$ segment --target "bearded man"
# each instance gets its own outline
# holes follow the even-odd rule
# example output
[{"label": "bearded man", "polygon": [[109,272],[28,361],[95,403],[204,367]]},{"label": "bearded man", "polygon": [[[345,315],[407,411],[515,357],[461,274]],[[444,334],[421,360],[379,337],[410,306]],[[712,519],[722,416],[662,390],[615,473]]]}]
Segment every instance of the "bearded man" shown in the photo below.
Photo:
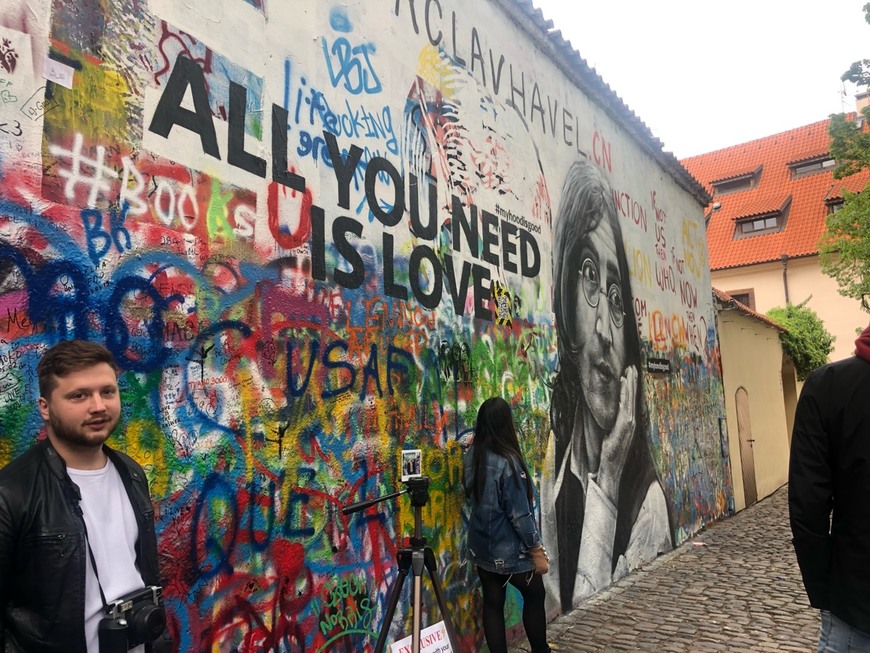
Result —
[{"label": "bearded man", "polygon": [[[120,650],[146,651],[165,630],[165,617],[159,597],[159,571],[153,508],[143,468],[128,456],[105,445],[120,421],[121,405],[115,359],[105,347],[88,341],[62,341],[45,352],[37,367],[39,387],[38,410],[45,424],[46,437],[0,471],[0,651],[7,653],[93,653]],[[110,603],[132,594],[143,598],[150,622],[145,636],[134,636],[124,620],[109,618]]]}]

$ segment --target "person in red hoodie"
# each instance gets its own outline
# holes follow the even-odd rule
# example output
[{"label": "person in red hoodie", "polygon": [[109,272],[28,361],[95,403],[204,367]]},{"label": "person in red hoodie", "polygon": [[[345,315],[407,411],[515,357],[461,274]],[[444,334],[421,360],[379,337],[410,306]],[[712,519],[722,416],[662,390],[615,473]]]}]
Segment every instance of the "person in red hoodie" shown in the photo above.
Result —
[{"label": "person in red hoodie", "polygon": [[[818,649],[819,653],[841,651],[870,651],[870,329],[869,325],[857,339],[855,355],[817,369],[806,379],[796,410],[791,446],[788,498],[793,541],[806,592],[811,606],[822,611]],[[870,310],[870,296],[864,295],[864,306]]]}]

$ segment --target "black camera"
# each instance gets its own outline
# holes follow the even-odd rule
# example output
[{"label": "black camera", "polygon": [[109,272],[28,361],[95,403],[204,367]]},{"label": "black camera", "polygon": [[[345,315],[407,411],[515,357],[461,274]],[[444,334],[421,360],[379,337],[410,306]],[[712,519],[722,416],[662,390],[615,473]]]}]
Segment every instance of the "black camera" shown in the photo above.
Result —
[{"label": "black camera", "polygon": [[166,625],[166,618],[162,600],[162,588],[157,586],[148,586],[125,595],[109,603],[106,609],[107,616],[100,621],[98,629],[100,653],[120,653],[144,643],[151,643],[162,634]]}]

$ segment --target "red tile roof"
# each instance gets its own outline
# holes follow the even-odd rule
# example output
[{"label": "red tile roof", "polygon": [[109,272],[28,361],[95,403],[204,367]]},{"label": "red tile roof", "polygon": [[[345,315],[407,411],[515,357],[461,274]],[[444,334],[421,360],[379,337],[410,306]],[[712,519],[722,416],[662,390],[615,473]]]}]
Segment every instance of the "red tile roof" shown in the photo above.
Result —
[{"label": "red tile roof", "polygon": [[768,325],[782,332],[788,332],[788,329],[766,316],[759,313],[735,299],[730,295],[714,287],[712,289],[714,297],[718,300],[718,305],[721,310],[735,309]]},{"label": "red tile roof", "polygon": [[[782,254],[794,257],[818,254],[817,243],[823,231],[828,210],[824,201],[842,197],[842,188],[855,192],[862,190],[870,179],[870,172],[865,171],[841,180],[835,180],[831,169],[793,179],[788,165],[827,155],[829,151],[828,119],[809,125],[720,150],[682,160],[683,166],[713,194],[713,182],[747,175],[762,166],[757,185],[749,189],[713,196],[713,202],[721,205],[710,217],[707,229],[707,239],[711,270],[717,270],[779,260]],[[779,232],[734,239],[737,220],[780,210],[788,207],[785,228]]]}]

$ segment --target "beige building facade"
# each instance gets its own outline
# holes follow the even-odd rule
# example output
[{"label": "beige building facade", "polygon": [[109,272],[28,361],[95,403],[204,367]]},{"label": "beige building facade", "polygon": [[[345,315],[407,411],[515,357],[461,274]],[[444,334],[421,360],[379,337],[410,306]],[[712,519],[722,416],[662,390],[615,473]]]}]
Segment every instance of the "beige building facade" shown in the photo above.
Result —
[{"label": "beige building facade", "polygon": [[794,368],[788,356],[784,354],[779,336],[783,328],[722,293],[714,292],[718,305],[717,322],[720,344],[726,413],[723,428],[727,430],[728,445],[734,493],[734,509],[738,511],[771,494],[787,482],[790,436],[799,389]]},{"label": "beige building facade", "polygon": [[762,314],[777,306],[784,306],[787,301],[797,305],[806,301],[806,305],[823,318],[825,326],[836,339],[830,357],[832,361],[843,359],[853,353],[856,334],[867,325],[868,317],[857,300],[840,295],[835,280],[821,272],[818,256],[808,256],[781,261],[713,271],[711,275],[713,286],[732,296],[748,296],[750,307]]}]

